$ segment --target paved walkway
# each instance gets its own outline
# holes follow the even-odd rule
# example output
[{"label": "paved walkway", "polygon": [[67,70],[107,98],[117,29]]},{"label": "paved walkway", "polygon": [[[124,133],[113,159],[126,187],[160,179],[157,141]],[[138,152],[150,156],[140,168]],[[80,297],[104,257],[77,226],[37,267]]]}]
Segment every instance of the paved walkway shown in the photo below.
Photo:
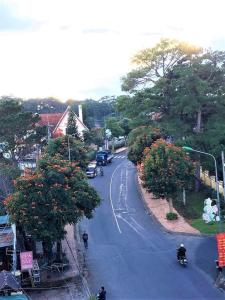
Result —
[{"label": "paved walkway", "polygon": [[169,211],[169,207],[168,202],[164,199],[154,199],[153,195],[151,193],[147,192],[145,188],[143,188],[142,183],[140,178],[138,176],[138,181],[143,198],[148,208],[154,216],[161,224],[167,231],[174,232],[193,234],[200,234],[200,232],[196,229],[189,225],[185,219],[174,209],[174,212],[178,214],[178,216],[179,216],[177,220],[170,220],[170,221],[166,219],[166,215]]}]

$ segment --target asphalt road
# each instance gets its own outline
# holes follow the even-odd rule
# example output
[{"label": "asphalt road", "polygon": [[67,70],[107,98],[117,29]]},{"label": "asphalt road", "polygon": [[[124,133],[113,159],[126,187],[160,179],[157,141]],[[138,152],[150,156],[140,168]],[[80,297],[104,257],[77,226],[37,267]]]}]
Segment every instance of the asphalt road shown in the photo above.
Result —
[{"label": "asphalt road", "polygon": [[[224,299],[225,295],[214,287],[215,271],[214,259],[217,257],[216,242],[214,238],[187,236],[183,236],[179,234],[169,234],[163,231],[162,227],[147,212],[140,196],[136,182],[136,170],[132,163],[127,160],[124,153],[118,155],[109,166],[104,167],[104,176],[91,179],[90,183],[97,189],[102,199],[102,204],[96,211],[92,220],[83,220],[82,227],[89,233],[89,247],[86,251],[86,259],[89,271],[88,283],[92,292],[96,293],[100,286],[105,286],[107,293],[107,299],[135,299],[139,300],[144,299],[196,299]],[[187,269],[180,266],[176,260],[176,248],[182,241],[185,245],[189,262]]]}]

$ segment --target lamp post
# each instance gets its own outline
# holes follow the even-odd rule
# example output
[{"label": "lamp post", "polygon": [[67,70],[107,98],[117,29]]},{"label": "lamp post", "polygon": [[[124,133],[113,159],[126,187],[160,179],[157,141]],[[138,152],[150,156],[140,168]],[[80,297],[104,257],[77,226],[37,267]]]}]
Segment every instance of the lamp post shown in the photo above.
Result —
[{"label": "lamp post", "polygon": [[220,204],[219,189],[218,174],[217,167],[217,163],[214,155],[211,154],[206,152],[196,150],[192,148],[187,146],[183,146],[182,148],[187,151],[200,153],[201,154],[207,155],[213,158],[214,162],[215,170],[216,188],[217,194],[217,205],[218,209],[219,223],[219,230],[221,233],[222,229],[221,216],[220,208]]}]

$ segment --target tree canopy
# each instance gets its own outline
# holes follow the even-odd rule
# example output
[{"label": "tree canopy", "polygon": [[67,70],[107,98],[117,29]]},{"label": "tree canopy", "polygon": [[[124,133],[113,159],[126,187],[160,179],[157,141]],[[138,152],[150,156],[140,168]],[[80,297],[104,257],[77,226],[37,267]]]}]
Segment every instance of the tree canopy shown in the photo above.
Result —
[{"label": "tree canopy", "polygon": [[[116,106],[119,112],[132,119],[132,128],[142,125],[149,125],[159,128],[161,133],[166,137],[170,137],[175,144],[180,145],[188,145],[200,150],[212,153],[219,159],[221,148],[225,146],[224,139],[221,137],[225,135],[223,120],[225,116],[225,51],[213,51],[209,49],[202,49],[179,41],[167,39],[163,39],[156,46],[139,52],[133,59],[137,66],[136,72],[129,72],[123,80],[123,88],[131,93],[126,96],[121,96],[117,98]],[[214,169],[213,162],[207,161],[206,165],[204,157],[202,162],[210,171]]]},{"label": "tree canopy", "polygon": [[76,122],[76,118],[75,113],[71,110],[73,109],[70,109],[69,114],[68,122],[66,132],[68,135],[72,135],[74,138],[79,139],[80,139],[80,135],[79,135],[77,126]]},{"label": "tree canopy", "polygon": [[48,249],[52,246],[53,242],[59,241],[63,238],[65,233],[64,228],[66,224],[74,224],[84,216],[91,219],[94,208],[101,202],[95,190],[87,184],[86,177],[76,163],[71,163],[67,160],[62,160],[60,156],[52,157],[46,154],[39,162],[38,168],[35,172],[27,171],[25,176],[20,177],[14,182],[15,186],[15,193],[6,198],[5,203],[12,222],[15,222],[20,225],[36,240],[42,241],[46,244]]},{"label": "tree canopy", "polygon": [[35,125],[39,119],[38,115],[34,115],[30,112],[22,112],[22,104],[20,99],[7,97],[2,97],[0,100],[0,142],[7,144],[9,150],[13,153],[17,145],[21,143],[26,141],[26,138],[29,132],[30,134],[35,129]]},{"label": "tree canopy", "polygon": [[153,143],[150,148],[146,148],[143,161],[144,167],[144,177],[143,175],[145,186],[158,198],[162,197],[168,200],[172,200],[173,197],[176,196],[177,192],[183,188],[190,188],[193,181],[194,169],[193,163],[183,149],[167,143],[164,140],[160,139]]},{"label": "tree canopy", "polygon": [[69,135],[68,135],[57,138],[53,139],[52,138],[49,142],[45,150],[47,154],[51,156],[60,155],[62,159],[69,160],[69,155],[72,162],[77,162],[78,166],[83,170],[85,170],[88,163],[87,154],[87,150],[88,150],[87,146],[85,146],[84,142]]}]

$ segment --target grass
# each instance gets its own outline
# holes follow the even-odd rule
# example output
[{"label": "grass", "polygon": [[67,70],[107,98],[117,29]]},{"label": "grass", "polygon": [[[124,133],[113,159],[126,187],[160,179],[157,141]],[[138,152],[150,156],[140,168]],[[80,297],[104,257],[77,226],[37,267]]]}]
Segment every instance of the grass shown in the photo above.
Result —
[{"label": "grass", "polygon": [[[218,222],[209,223],[205,223],[202,219],[195,219],[190,222],[190,223],[194,228],[198,229],[201,233],[208,234],[215,234],[217,233],[219,228],[218,227]],[[223,222],[222,225],[222,232],[225,232],[225,225]]]},{"label": "grass", "polygon": [[[198,192],[192,191],[190,191],[186,192],[186,205],[183,204],[182,193],[179,194],[177,198],[173,200],[173,204],[175,208],[194,228],[198,229],[201,233],[210,234],[214,234],[218,232],[218,224],[216,223],[205,223],[202,219],[203,210],[204,206],[204,200],[209,197],[214,200],[216,197],[215,191],[205,186],[202,186]],[[225,225],[223,222],[222,226],[222,228],[225,233]],[[221,212],[224,212],[224,208],[222,206]]]}]

